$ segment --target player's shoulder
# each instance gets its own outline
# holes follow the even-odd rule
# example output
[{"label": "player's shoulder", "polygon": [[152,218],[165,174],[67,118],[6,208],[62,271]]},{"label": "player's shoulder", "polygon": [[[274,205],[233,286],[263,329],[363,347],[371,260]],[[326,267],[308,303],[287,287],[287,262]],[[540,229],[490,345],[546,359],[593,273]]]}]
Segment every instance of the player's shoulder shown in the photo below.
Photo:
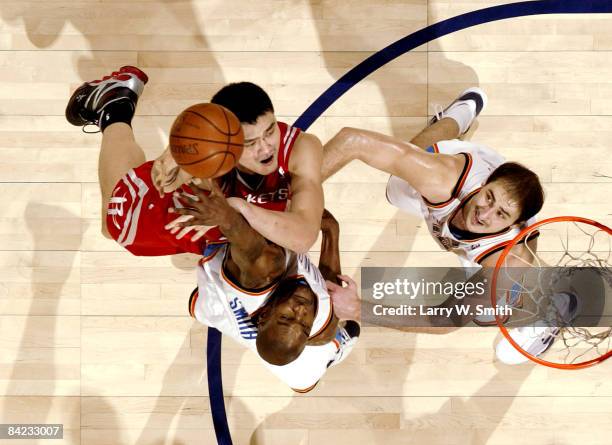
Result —
[{"label": "player's shoulder", "polygon": [[319,138],[315,135],[311,133],[305,132],[300,132],[296,140],[294,150],[297,148],[299,149],[305,147],[312,149],[317,149],[322,150],[322,144]]},{"label": "player's shoulder", "polygon": [[322,156],[323,148],[320,139],[312,133],[301,132],[298,136],[293,147],[290,162],[290,167],[298,167],[304,162],[308,162],[308,160],[313,160],[320,159]]}]

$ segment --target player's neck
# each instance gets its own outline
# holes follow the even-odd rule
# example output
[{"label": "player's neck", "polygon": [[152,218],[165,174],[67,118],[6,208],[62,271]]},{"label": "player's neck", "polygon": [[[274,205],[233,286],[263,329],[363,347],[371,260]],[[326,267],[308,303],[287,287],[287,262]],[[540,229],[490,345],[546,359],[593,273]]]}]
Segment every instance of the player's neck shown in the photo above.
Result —
[{"label": "player's neck", "polygon": [[461,206],[459,210],[455,214],[449,223],[454,227],[460,230],[465,231],[467,230],[465,214],[467,213],[467,202],[464,202]]},{"label": "player's neck", "polygon": [[239,167],[237,172],[245,183],[252,189],[256,189],[260,186],[262,182],[263,176],[248,169]]}]

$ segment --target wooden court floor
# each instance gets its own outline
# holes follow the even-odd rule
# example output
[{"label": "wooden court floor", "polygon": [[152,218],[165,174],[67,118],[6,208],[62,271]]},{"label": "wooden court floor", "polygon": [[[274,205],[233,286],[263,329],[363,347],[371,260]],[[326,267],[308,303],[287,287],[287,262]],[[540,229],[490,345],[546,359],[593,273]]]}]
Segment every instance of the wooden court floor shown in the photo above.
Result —
[{"label": "wooden court floor", "polygon": [[[98,135],[86,135],[66,123],[62,114],[72,88],[123,65],[136,64],[151,76],[132,126],[151,159],[163,148],[172,119],[184,107],[207,99],[227,81],[251,80],[268,90],[282,119],[292,122],[316,97],[352,66],[389,43],[439,20],[502,2],[483,0],[264,0],[0,1],[0,327],[0,423],[63,423],[64,439],[47,443],[94,445],[215,444],[204,366],[205,329],[188,318],[186,300],[195,283],[194,257],[135,258],[100,235],[97,175]],[[464,328],[453,332],[406,332],[368,327],[348,361],[330,371],[312,393],[296,396],[257,364],[254,357],[225,340],[223,352],[223,373],[228,417],[235,444],[295,445],[344,444],[545,445],[610,444],[612,432],[612,384],[610,363],[577,372],[557,371],[531,365],[508,367],[494,361],[493,346],[500,336],[495,329]],[[356,86],[310,128],[325,142],[344,125],[374,129],[408,139],[424,126],[435,102],[444,105],[465,87],[479,85],[489,93],[490,105],[469,137],[533,168],[545,184],[547,199],[542,215],[576,214],[612,224],[612,15],[573,15],[519,18],[488,24],[458,32],[403,55]],[[395,211],[384,199],[386,176],[360,165],[352,165],[325,184],[326,205],[340,220],[342,260],[345,271],[358,279],[360,266],[425,266],[458,264],[452,255],[438,250],[421,221]]]}]

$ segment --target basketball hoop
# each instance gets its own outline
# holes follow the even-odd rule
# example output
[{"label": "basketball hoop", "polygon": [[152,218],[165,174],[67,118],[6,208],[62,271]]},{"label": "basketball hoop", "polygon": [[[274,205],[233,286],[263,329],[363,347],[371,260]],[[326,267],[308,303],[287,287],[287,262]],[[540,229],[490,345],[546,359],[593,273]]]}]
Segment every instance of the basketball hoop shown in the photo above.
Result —
[{"label": "basketball hoop", "polygon": [[[496,264],[491,283],[491,302],[494,308],[508,293],[519,292],[525,307],[514,311],[509,324],[521,322],[523,326],[532,327],[530,332],[546,332],[550,343],[540,357],[525,350],[512,336],[510,331],[504,324],[504,317],[496,314],[496,322],[505,339],[520,353],[535,363],[558,369],[581,369],[600,363],[612,356],[612,324],[601,320],[603,311],[599,311],[606,303],[605,294],[609,295],[612,288],[612,229],[598,222],[581,217],[561,216],[540,221],[522,230],[503,250]],[[512,249],[522,243],[532,257],[529,262],[513,254]],[[564,307],[573,307],[572,316],[560,309],[562,299],[573,300],[573,306],[567,302]],[[530,241],[538,238],[538,249],[533,248]],[[577,326],[586,321],[592,321],[588,328]],[[513,258],[517,259],[511,267],[507,262]],[[517,264],[525,264],[517,270]]]}]

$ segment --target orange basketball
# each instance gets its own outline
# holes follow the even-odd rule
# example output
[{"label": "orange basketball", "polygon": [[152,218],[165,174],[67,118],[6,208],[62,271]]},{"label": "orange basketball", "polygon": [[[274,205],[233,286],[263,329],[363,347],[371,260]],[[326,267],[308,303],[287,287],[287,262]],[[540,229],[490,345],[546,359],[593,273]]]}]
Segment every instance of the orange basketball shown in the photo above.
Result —
[{"label": "orange basketball", "polygon": [[209,103],[202,103],[191,106],[179,114],[173,123],[170,134],[170,147],[173,158],[180,167],[192,175],[199,178],[212,178],[221,176],[231,170],[237,163],[243,151],[244,134],[239,120],[232,112],[220,105]]}]

